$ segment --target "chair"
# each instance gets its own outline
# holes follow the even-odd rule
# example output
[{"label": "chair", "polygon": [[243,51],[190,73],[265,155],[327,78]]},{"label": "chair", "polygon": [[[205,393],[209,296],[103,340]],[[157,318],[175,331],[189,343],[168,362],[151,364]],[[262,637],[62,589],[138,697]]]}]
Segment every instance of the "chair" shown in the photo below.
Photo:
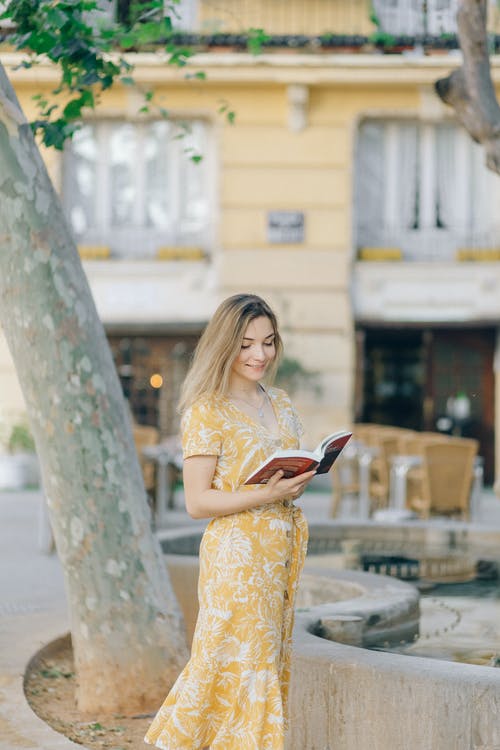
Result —
[{"label": "chair", "polygon": [[444,437],[440,440],[423,440],[421,446],[423,461],[418,491],[408,492],[407,505],[426,519],[432,514],[439,515],[458,515],[465,520],[469,518],[470,510],[469,506],[471,489],[474,473],[474,461],[478,451],[478,441],[470,439]]},{"label": "chair", "polygon": [[155,468],[153,463],[145,458],[142,451],[145,447],[158,444],[160,435],[158,429],[154,427],[134,424],[132,428],[133,432],[134,441],[142,472],[145,489],[149,493],[154,493],[155,487]]},{"label": "chair", "polygon": [[398,433],[385,432],[378,437],[376,444],[378,448],[378,455],[372,463],[369,490],[373,505],[375,510],[383,508],[387,506],[389,500],[390,486],[390,477],[392,458],[399,453]]},{"label": "chair", "polygon": [[360,488],[359,479],[359,475],[358,448],[356,444],[348,444],[342,452],[335,465],[332,476],[332,503],[330,509],[330,517],[335,518],[338,514],[343,497],[347,495],[359,495]]}]

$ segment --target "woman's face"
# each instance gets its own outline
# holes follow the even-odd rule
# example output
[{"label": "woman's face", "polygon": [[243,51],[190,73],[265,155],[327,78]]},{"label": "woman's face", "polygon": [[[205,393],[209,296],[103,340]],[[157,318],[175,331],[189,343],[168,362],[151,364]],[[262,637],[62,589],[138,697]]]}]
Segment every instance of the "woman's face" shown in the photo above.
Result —
[{"label": "woman's face", "polygon": [[245,331],[240,352],[234,361],[231,369],[233,377],[247,381],[258,382],[264,375],[268,366],[274,359],[276,355],[275,342],[275,333],[271,322],[265,315],[251,320]]}]

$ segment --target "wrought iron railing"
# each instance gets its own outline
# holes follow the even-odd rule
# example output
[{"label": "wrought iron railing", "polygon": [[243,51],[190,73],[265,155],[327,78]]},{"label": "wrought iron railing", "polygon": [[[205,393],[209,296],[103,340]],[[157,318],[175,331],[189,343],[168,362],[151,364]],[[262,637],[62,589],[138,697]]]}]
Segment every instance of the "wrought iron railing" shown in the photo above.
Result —
[{"label": "wrought iron railing", "polygon": [[[240,50],[302,49],[307,51],[330,50],[355,51],[385,51],[393,53],[416,47],[426,50],[441,49],[454,49],[458,48],[456,17],[458,0],[237,0],[181,0],[174,19],[174,41],[200,48],[229,48]],[[124,23],[129,21],[132,8],[139,9],[141,0],[97,0],[100,19],[118,20]],[[500,4],[490,2],[488,27],[491,52],[500,51]],[[10,30],[0,25],[0,36],[6,36]],[[165,0],[170,9],[172,0]]]},{"label": "wrought iron railing", "polygon": [[[237,4],[232,0],[198,0],[197,23],[191,28],[207,45],[228,46],[245,46],[249,29],[262,29],[261,43],[263,47],[331,48],[342,47],[362,48],[369,45],[392,51],[416,45],[433,48],[454,48],[458,47],[456,17],[458,0],[240,0]],[[492,50],[500,47],[500,7],[491,4],[489,20]]]}]

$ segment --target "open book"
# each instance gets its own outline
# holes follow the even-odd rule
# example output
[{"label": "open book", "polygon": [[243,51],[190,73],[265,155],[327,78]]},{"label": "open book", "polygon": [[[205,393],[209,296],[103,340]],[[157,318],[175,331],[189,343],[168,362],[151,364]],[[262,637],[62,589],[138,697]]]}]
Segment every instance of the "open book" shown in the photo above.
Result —
[{"label": "open book", "polygon": [[279,469],[283,470],[285,478],[296,476],[311,470],[316,469],[317,474],[327,473],[331,468],[344,447],[353,434],[348,431],[340,431],[329,435],[318,445],[314,451],[309,451],[298,449],[278,450],[262,463],[252,475],[245,481],[245,485],[266,483]]}]

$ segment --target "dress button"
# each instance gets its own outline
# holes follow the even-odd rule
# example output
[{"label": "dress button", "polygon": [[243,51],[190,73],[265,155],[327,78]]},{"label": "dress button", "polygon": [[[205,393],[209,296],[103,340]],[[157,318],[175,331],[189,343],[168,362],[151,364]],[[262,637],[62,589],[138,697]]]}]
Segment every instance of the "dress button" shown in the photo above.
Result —
[{"label": "dress button", "polygon": [[286,536],[289,537],[291,536],[291,531],[286,531]]},{"label": "dress button", "polygon": [[284,595],[284,599],[287,600],[289,599],[288,592],[289,591],[285,590]]},{"label": "dress button", "polygon": [[290,563],[289,564],[289,560],[286,560],[285,564],[285,568],[288,568]]}]

